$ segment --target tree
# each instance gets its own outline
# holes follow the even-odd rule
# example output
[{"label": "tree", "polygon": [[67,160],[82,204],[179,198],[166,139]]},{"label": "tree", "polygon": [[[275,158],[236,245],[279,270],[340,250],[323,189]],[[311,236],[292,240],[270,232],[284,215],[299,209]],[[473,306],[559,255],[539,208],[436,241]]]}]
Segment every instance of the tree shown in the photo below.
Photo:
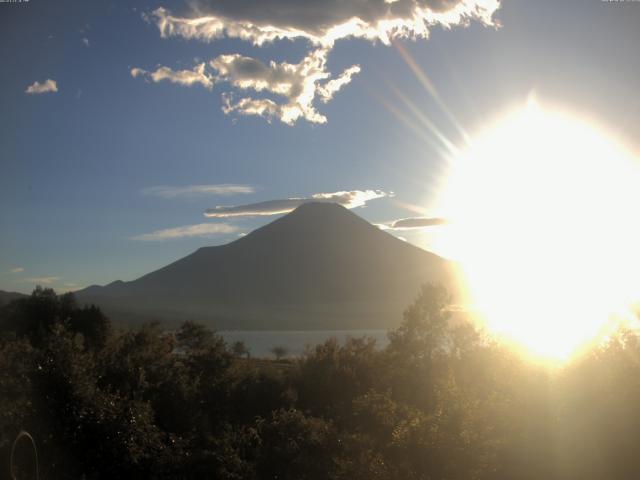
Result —
[{"label": "tree", "polygon": [[389,350],[399,355],[412,356],[415,361],[423,359],[432,359],[448,349],[448,335],[451,331],[450,319],[451,315],[448,308],[451,303],[451,297],[443,286],[439,285],[427,284],[422,287],[419,295],[412,305],[404,311],[404,321],[398,329],[389,333]]},{"label": "tree", "polygon": [[283,410],[273,412],[270,419],[258,419],[256,427],[262,442],[262,446],[257,462],[258,477],[263,478],[289,480],[324,480],[332,477],[331,473],[334,467],[332,456],[336,449],[334,442],[335,436],[331,425],[322,419],[305,415],[301,412],[293,409]]},{"label": "tree", "polygon": [[72,331],[82,334],[87,346],[92,349],[100,349],[104,347],[111,333],[111,322],[102,312],[98,307],[92,305],[74,311],[69,320],[69,326]]},{"label": "tree", "polygon": [[351,414],[353,400],[374,388],[381,376],[381,370],[384,366],[381,361],[381,353],[376,348],[375,339],[368,337],[348,338],[342,346],[334,337],[311,349],[307,350],[299,363],[295,380],[300,404],[304,409],[323,416],[329,413],[334,418],[344,418]]},{"label": "tree", "polygon": [[27,338],[33,345],[42,346],[57,327],[64,326],[70,333],[82,335],[86,347],[93,350],[100,349],[104,346],[111,332],[111,322],[95,305],[78,307],[75,297],[72,292],[57,296],[53,289],[44,289],[38,286],[29,297],[15,300],[3,308],[0,314],[0,329],[12,332],[19,338]]},{"label": "tree", "polygon": [[250,356],[250,352],[248,348],[244,342],[239,340],[233,343],[231,349],[233,353],[236,358],[240,358],[244,357],[249,358]]},{"label": "tree", "polygon": [[275,346],[271,349],[271,353],[276,357],[276,360],[280,360],[289,354],[289,349],[283,346]]},{"label": "tree", "polygon": [[204,350],[214,346],[218,346],[222,343],[222,338],[206,327],[193,321],[185,321],[180,327],[176,334],[177,346],[187,352],[192,352]]},{"label": "tree", "polygon": [[19,338],[27,337],[33,345],[41,345],[50,334],[54,325],[63,321],[69,314],[74,305],[69,305],[68,297],[61,302],[52,289],[44,289],[38,285],[30,296],[13,301],[3,308],[1,325],[3,330],[12,332]]}]

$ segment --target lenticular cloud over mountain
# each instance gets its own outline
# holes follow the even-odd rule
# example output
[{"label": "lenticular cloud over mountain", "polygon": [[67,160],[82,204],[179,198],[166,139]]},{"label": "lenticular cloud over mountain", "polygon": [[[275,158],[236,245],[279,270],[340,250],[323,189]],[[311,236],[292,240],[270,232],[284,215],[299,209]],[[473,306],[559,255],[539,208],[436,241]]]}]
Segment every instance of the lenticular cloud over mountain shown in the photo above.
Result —
[{"label": "lenticular cloud over mountain", "polygon": [[[167,81],[187,86],[199,84],[210,90],[217,83],[227,83],[236,90],[223,92],[222,109],[225,114],[250,115],[263,117],[269,121],[275,118],[286,124],[293,125],[299,118],[314,123],[325,123],[328,119],[316,109],[317,100],[327,103],[360,72],[360,65],[354,64],[335,75],[327,70],[327,59],[336,41],[349,38],[360,38],[389,45],[392,40],[402,38],[427,39],[433,26],[451,27],[466,24],[475,20],[487,25],[494,25],[493,15],[499,7],[499,0],[368,0],[357,2],[330,0],[303,2],[288,0],[237,1],[233,0],[201,1],[193,2],[187,12],[175,13],[163,6],[144,16],[146,20],[155,24],[163,38],[178,37],[183,39],[210,42],[223,38],[237,38],[251,43],[257,47],[279,40],[307,40],[309,47],[307,54],[296,63],[273,60],[266,62],[236,53],[225,54],[195,65],[190,69],[175,70],[161,65],[151,72],[138,67],[131,69],[131,75],[153,82]],[[273,98],[257,97],[237,93],[249,91],[269,93]]]},{"label": "lenticular cloud over mountain", "polygon": [[329,193],[319,193],[315,194],[310,197],[290,198],[265,201],[251,204],[231,206],[216,206],[215,208],[207,209],[204,214],[208,217],[219,218],[261,216],[267,216],[288,213],[294,210],[298,207],[306,203],[335,203],[350,209],[358,207],[364,206],[368,201],[388,196],[393,196],[393,194],[377,190],[354,190]]}]

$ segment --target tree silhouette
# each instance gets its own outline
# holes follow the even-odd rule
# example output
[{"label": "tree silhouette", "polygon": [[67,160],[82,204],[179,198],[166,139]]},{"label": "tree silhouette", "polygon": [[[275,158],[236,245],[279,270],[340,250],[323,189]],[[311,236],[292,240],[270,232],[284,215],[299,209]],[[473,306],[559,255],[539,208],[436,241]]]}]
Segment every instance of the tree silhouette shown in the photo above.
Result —
[{"label": "tree silhouette", "polygon": [[279,346],[275,346],[271,349],[271,353],[276,357],[276,360],[280,360],[289,354],[289,350],[287,347],[281,346],[277,345]]},{"label": "tree silhouette", "polygon": [[249,358],[250,356],[250,352],[248,348],[244,342],[239,340],[233,343],[231,347],[233,354],[236,358],[242,358],[244,357]]},{"label": "tree silhouette", "polygon": [[[390,344],[380,349],[371,338],[351,338],[342,344],[333,338],[310,349],[294,362],[275,362],[262,359],[240,359],[246,348],[241,341],[229,346],[220,335],[197,323],[187,321],[173,334],[154,323],[116,331],[96,307],[78,307],[72,295],[58,296],[51,290],[37,288],[31,296],[0,307],[0,471],[8,472],[12,441],[24,429],[37,441],[42,478],[213,478],[258,480],[262,478],[344,480],[432,479],[624,479],[635,478],[640,470],[637,442],[640,432],[640,332],[623,328],[609,336],[608,341],[556,372],[528,362],[512,349],[492,341],[458,316],[451,319],[448,294],[442,287],[427,285],[406,312],[402,324],[389,334]],[[288,354],[286,346],[276,346],[271,351],[279,361]]]},{"label": "tree silhouette", "polygon": [[26,337],[34,345],[42,346],[57,327],[63,326],[71,332],[82,335],[86,347],[92,349],[100,349],[104,346],[111,331],[111,322],[95,305],[79,307],[72,292],[58,296],[53,289],[44,289],[38,285],[29,297],[15,300],[0,310],[0,330],[11,331],[19,337]]}]

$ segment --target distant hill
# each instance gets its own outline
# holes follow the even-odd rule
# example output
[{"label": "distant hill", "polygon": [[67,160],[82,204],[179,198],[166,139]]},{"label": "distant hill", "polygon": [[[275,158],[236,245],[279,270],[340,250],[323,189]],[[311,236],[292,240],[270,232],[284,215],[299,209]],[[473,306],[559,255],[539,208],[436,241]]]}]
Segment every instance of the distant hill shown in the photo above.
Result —
[{"label": "distant hill", "polygon": [[202,248],[175,262],[130,282],[117,281],[103,287],[93,286],[75,293],[81,302],[97,304],[117,321],[137,321],[155,319],[167,321],[198,320],[219,329],[331,329],[388,328],[400,322],[402,312],[416,296],[422,283],[430,281],[452,285],[451,265],[443,258],[418,248],[382,231],[342,206],[324,203],[307,203],[285,216],[229,244]]},{"label": "distant hill", "polygon": [[0,307],[5,305],[12,301],[13,300],[26,297],[27,295],[21,293],[15,292],[9,292],[0,290]]}]

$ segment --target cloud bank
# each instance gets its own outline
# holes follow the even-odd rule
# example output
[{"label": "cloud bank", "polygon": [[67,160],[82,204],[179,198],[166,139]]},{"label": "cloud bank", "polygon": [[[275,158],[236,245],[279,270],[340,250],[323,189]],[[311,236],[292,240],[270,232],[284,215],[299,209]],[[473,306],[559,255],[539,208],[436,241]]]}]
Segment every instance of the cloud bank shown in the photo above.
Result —
[{"label": "cloud bank", "polygon": [[10,273],[19,273],[24,272],[24,268],[22,267],[16,267],[11,269],[10,268]]},{"label": "cloud bank", "polygon": [[30,94],[41,94],[54,92],[58,92],[57,81],[50,79],[48,79],[41,83],[37,81],[30,85],[26,88],[25,93]]},{"label": "cloud bank", "polygon": [[251,185],[229,184],[212,184],[208,185],[167,186],[154,186],[143,189],[141,194],[149,196],[155,196],[167,199],[171,199],[180,197],[189,198],[207,195],[224,195],[247,194],[254,193],[255,189]]},{"label": "cloud bank", "polygon": [[213,224],[209,223],[203,223],[201,224],[189,225],[166,229],[158,230],[152,232],[131,237],[132,240],[143,241],[160,241],[176,239],[188,237],[202,237],[213,236],[223,234],[230,234],[238,232],[238,227],[222,223]]},{"label": "cloud bank", "polygon": [[395,39],[426,39],[434,26],[449,28],[476,20],[486,25],[494,25],[492,18],[499,5],[499,0],[376,0],[347,1],[339,0],[316,0],[308,2],[285,0],[196,0],[190,4],[192,9],[184,15],[175,15],[166,8],[160,7],[144,18],[156,25],[162,38],[178,37],[183,39],[210,42],[223,38],[235,38],[249,42],[257,47],[279,40],[305,40],[309,46],[308,52],[299,63],[270,61],[266,63],[237,53],[221,55],[205,63],[198,63],[193,69],[176,71],[162,65],[153,72],[134,67],[130,75],[155,82],[168,81],[187,86],[198,84],[210,89],[217,83],[227,83],[238,91],[268,94],[271,98],[223,92],[223,108],[224,114],[253,115],[263,117],[269,121],[275,118],[290,126],[301,118],[313,123],[325,123],[327,118],[316,110],[317,101],[327,102],[360,71],[360,65],[354,64],[333,78],[326,65],[329,54],[337,41],[348,38],[359,38],[388,45]]},{"label": "cloud bank", "polygon": [[368,201],[391,195],[387,193],[377,190],[355,190],[353,191],[345,191],[330,193],[319,193],[315,194],[310,197],[292,198],[272,200],[250,204],[234,206],[216,206],[215,208],[207,209],[204,214],[206,217],[219,218],[241,217],[254,216],[265,216],[288,213],[303,204],[311,202],[333,203],[337,203],[347,208],[354,208],[364,206]]},{"label": "cloud bank", "polygon": [[212,41],[223,37],[238,38],[258,46],[278,40],[303,38],[315,46],[332,47],[337,40],[351,37],[362,38],[387,44],[394,38],[428,38],[430,28],[436,25],[450,27],[461,24],[465,25],[475,19],[489,25],[493,24],[492,17],[500,3],[495,0],[367,0],[355,1],[333,0],[316,0],[312,2],[299,2],[288,0],[198,0],[192,3],[192,11],[187,16],[176,16],[163,7],[154,10],[151,17],[163,38],[175,36],[206,41]]}]

